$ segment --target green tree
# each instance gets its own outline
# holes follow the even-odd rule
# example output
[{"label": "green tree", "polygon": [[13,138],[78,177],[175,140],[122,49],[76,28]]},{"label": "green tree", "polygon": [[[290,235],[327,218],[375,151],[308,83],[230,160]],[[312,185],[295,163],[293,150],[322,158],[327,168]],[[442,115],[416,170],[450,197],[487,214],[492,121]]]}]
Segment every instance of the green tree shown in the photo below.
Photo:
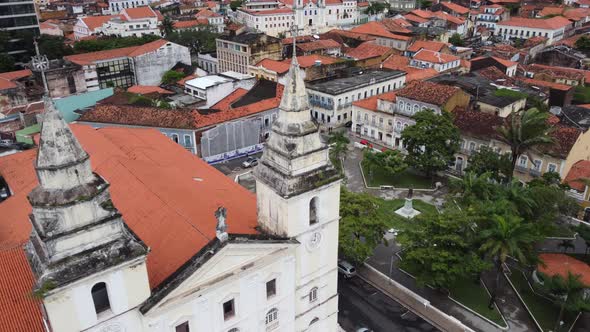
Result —
[{"label": "green tree", "polygon": [[365,11],[368,15],[373,15],[382,13],[386,10],[390,8],[390,4],[386,2],[370,2],[369,5]]},{"label": "green tree", "polygon": [[575,48],[585,51],[590,50],[590,37],[587,36],[587,35],[583,35],[577,39],[574,45],[575,45]]},{"label": "green tree", "polygon": [[232,11],[236,11],[238,8],[242,6],[243,2],[243,0],[235,0],[230,2],[230,8]]},{"label": "green tree", "polygon": [[506,154],[499,154],[487,146],[483,146],[469,157],[468,167],[464,170],[467,172],[472,172],[477,175],[481,175],[485,173],[489,173],[491,178],[496,181],[501,182],[505,181],[510,171],[510,157]]},{"label": "green tree", "polygon": [[167,39],[172,42],[188,47],[191,51],[191,53],[206,52],[212,51],[216,50],[216,38],[219,37],[219,34],[212,31],[211,27],[207,27],[196,31],[192,30],[177,31],[167,36]]},{"label": "green tree", "polygon": [[350,141],[343,132],[333,132],[330,136],[328,140],[330,147],[330,157],[334,166],[340,171],[343,171],[341,163],[341,159],[345,157],[345,152],[347,151],[347,147]]},{"label": "green tree", "polygon": [[174,84],[186,76],[185,75],[184,73],[172,70],[169,70],[164,73],[162,77],[162,83],[165,84]]},{"label": "green tree", "polygon": [[464,42],[460,34],[456,33],[455,33],[449,38],[449,42],[455,46],[464,46]]},{"label": "green tree", "polygon": [[430,0],[419,0],[418,3],[420,9],[424,9],[429,8],[432,6],[432,1]]},{"label": "green tree", "polygon": [[500,277],[502,273],[502,268],[509,256],[514,257],[523,263],[531,262],[535,252],[533,245],[539,238],[533,225],[529,223],[524,223],[520,217],[513,215],[493,215],[490,222],[486,223],[486,228],[480,231],[482,243],[480,250],[495,263],[497,270],[495,284],[488,307],[492,308],[500,287]]},{"label": "green tree", "polygon": [[65,40],[63,37],[46,35],[42,35],[38,38],[38,42],[40,53],[46,55],[50,59],[60,59],[65,56],[73,54],[73,49],[70,47],[65,45]]},{"label": "green tree", "polygon": [[161,23],[161,29],[165,37],[166,36],[167,37],[168,36],[174,32],[174,23],[172,19],[168,16],[165,16]]},{"label": "green tree", "polygon": [[74,53],[78,54],[83,53],[93,52],[112,49],[142,45],[156,40],[161,39],[161,37],[154,35],[144,35],[140,37],[130,36],[132,37],[103,37],[93,40],[85,40],[79,41],[74,44]]},{"label": "green tree", "polygon": [[536,109],[532,108],[525,111],[520,111],[513,113],[505,124],[497,129],[498,132],[501,136],[511,148],[511,162],[510,169],[507,180],[511,181],[513,176],[514,170],[519,156],[536,147],[552,144],[555,140],[550,136],[552,129],[548,122],[549,113],[542,112]]},{"label": "green tree", "polygon": [[437,288],[447,287],[459,279],[469,276],[478,276],[481,271],[489,268],[489,264],[475,250],[477,238],[473,225],[478,216],[469,212],[451,208],[443,210],[443,213],[432,215],[420,215],[412,223],[412,227],[400,230],[396,240],[404,249],[403,259],[400,266],[412,273],[420,285],[427,284]]},{"label": "green tree", "polygon": [[404,161],[404,159],[400,152],[396,150],[386,150],[382,152],[376,152],[370,148],[365,148],[363,162],[367,169],[370,177],[373,180],[374,170],[378,168],[386,171],[388,174],[393,175],[404,171],[407,167],[407,165]]},{"label": "green tree", "polygon": [[8,72],[16,70],[15,66],[15,62],[13,58],[9,55],[6,53],[0,53],[0,72]]},{"label": "green tree", "polygon": [[475,201],[486,201],[490,200],[497,189],[495,185],[490,181],[491,173],[487,172],[479,175],[470,171],[465,174],[461,179],[450,179],[449,186],[451,194],[461,194],[460,199],[465,206],[471,205]]},{"label": "green tree", "polygon": [[560,331],[561,323],[563,319],[565,312],[569,312],[590,311],[590,299],[585,296],[584,292],[587,287],[581,280],[581,275],[574,275],[568,270],[566,278],[558,274],[551,276],[540,273],[543,280],[542,288],[551,295],[553,302],[560,307],[560,309],[557,320],[555,324],[554,331]]},{"label": "green tree", "polygon": [[366,193],[353,193],[348,191],[342,186],[340,200],[340,215],[339,242],[340,252],[348,259],[356,263],[362,263],[372,254],[376,246],[382,243],[387,244],[383,236],[388,228],[388,223],[379,215],[379,204],[378,199],[371,195]]},{"label": "green tree", "polygon": [[406,161],[410,166],[422,171],[429,176],[433,176],[435,172],[443,170],[447,168],[450,161],[454,159],[454,154],[459,150],[460,133],[458,128],[453,124],[450,113],[443,111],[441,115],[436,114],[431,110],[424,110],[414,114],[415,125],[407,127],[402,133],[402,138],[408,153],[406,157]]}]

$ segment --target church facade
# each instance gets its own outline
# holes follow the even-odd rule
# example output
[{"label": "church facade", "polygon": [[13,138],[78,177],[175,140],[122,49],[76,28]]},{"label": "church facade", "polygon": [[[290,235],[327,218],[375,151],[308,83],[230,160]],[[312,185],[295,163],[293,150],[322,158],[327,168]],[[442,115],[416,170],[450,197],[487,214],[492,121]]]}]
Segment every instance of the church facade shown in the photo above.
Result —
[{"label": "church facade", "polygon": [[[0,211],[18,206],[24,215],[30,208],[30,237],[23,242],[27,260],[15,258],[14,264],[28,265],[34,283],[32,291],[38,300],[32,306],[39,328],[28,327],[22,331],[161,332],[217,331],[338,331],[337,264],[340,176],[330,163],[327,146],[320,140],[317,124],[312,120],[304,83],[295,57],[289,71],[277,119],[273,124],[267,148],[255,171],[257,192],[255,196],[154,130],[131,128],[92,128],[81,125],[68,126],[48,99],[38,149],[0,158],[0,174],[13,174],[14,158],[20,158],[20,164],[35,161],[28,174],[36,174],[38,182],[27,194],[16,179],[5,177],[14,195],[0,204]],[[12,287],[9,282],[0,287]]]}]

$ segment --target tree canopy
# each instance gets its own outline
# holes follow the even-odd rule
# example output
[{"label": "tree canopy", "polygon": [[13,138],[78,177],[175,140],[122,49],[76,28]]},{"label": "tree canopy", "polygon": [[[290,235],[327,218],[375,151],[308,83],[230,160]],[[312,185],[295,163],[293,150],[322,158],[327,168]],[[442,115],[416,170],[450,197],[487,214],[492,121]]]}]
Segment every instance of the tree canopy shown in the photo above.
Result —
[{"label": "tree canopy", "polygon": [[449,38],[449,42],[455,46],[464,46],[464,41],[459,33],[455,33]]},{"label": "tree canopy", "polygon": [[191,51],[191,53],[205,52],[214,51],[216,48],[216,38],[219,37],[219,34],[212,31],[213,30],[209,27],[197,30],[190,30],[176,31],[168,35],[167,34],[167,39],[172,42],[188,47]]},{"label": "tree canopy", "polygon": [[404,162],[404,158],[400,152],[396,150],[386,150],[382,152],[378,152],[374,151],[370,148],[364,148],[364,154],[363,163],[366,163],[367,170],[369,171],[369,177],[373,177],[373,170],[376,168],[380,168],[384,170],[391,175],[402,172],[407,168],[407,164]]},{"label": "tree canopy", "polygon": [[454,154],[459,150],[460,133],[458,129],[453,123],[450,114],[444,111],[439,115],[430,110],[424,110],[414,114],[415,125],[405,128],[402,134],[402,138],[407,151],[406,162],[411,166],[431,176],[438,171],[445,170],[450,162],[454,159]]},{"label": "tree canopy", "polygon": [[93,52],[113,49],[133,46],[137,46],[145,44],[162,38],[155,35],[144,35],[140,37],[130,36],[132,37],[102,37],[97,39],[91,40],[83,40],[79,41],[74,44],[74,53],[78,54],[83,53]]},{"label": "tree canopy", "polygon": [[469,157],[468,167],[464,170],[467,172],[472,172],[476,175],[481,175],[485,173],[489,173],[491,179],[500,182],[505,182],[510,171],[510,167],[511,163],[508,154],[499,154],[487,146],[483,146]]},{"label": "tree canopy", "polygon": [[590,37],[586,36],[587,35],[583,35],[577,39],[574,45],[576,46],[574,47],[580,50],[586,51],[590,50]]},{"label": "tree canopy", "polygon": [[339,229],[339,240],[340,252],[348,259],[356,263],[362,263],[372,254],[376,246],[382,243],[386,244],[383,237],[384,234],[388,228],[388,225],[384,218],[379,214],[379,202],[375,197],[367,193],[353,193],[348,191],[342,186],[340,200],[340,213],[341,217]]}]

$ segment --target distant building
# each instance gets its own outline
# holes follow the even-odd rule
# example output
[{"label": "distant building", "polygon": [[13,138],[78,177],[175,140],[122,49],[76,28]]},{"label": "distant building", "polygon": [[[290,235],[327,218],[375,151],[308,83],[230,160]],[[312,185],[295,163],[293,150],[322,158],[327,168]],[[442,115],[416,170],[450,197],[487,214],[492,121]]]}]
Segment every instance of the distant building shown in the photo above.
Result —
[{"label": "distant building", "polygon": [[133,36],[140,37],[144,35],[161,35],[159,27],[159,21],[161,20],[161,16],[149,6],[141,7],[123,9],[118,16],[114,16],[97,29],[97,32],[109,36],[114,35],[122,37],[126,37]]},{"label": "distant building", "polygon": [[142,45],[103,51],[66,56],[65,59],[83,67],[88,91],[111,87],[128,87],[134,85],[159,85],[163,74],[180,62],[186,65],[191,65],[190,51],[185,47],[162,39]]},{"label": "distant building", "polygon": [[341,126],[352,120],[352,106],[353,102],[371,97],[375,95],[400,89],[405,85],[406,72],[396,71],[367,70],[360,73],[351,75],[346,77],[311,83],[307,85],[307,90],[311,106],[313,118],[322,125],[328,127],[336,127]]},{"label": "distant building", "polygon": [[135,8],[141,6],[145,6],[149,5],[152,0],[108,0],[109,6],[111,13],[115,14],[120,12],[121,10],[129,8]]},{"label": "distant building", "polygon": [[197,64],[198,66],[209,74],[217,74],[218,72],[218,65],[217,52],[212,52],[208,53],[198,53],[197,56]]},{"label": "distant building", "polygon": [[32,37],[40,35],[39,25],[33,0],[22,0],[14,1],[4,1],[0,2],[0,30],[7,32],[9,37],[7,43],[4,47],[6,53],[13,57],[16,62],[21,63],[28,62],[31,54],[32,56]]},{"label": "distant building", "polygon": [[248,66],[258,63],[261,59],[268,58],[278,60],[282,59],[282,45],[280,39],[260,33],[248,32],[236,35],[222,36],[216,39],[217,50],[218,72],[233,71],[245,74],[248,73]]},{"label": "distant building", "polygon": [[555,16],[547,19],[536,19],[515,17],[508,20],[499,22],[496,24],[495,35],[501,36],[504,39],[527,39],[531,37],[542,36],[548,39],[548,45],[567,37],[566,32],[572,28],[572,22],[566,18],[559,16]]},{"label": "distant building", "polygon": [[421,69],[432,68],[439,72],[443,72],[452,70],[457,69],[460,65],[460,60],[458,57],[448,54],[437,52],[431,51],[426,49],[422,49],[414,55],[410,61],[410,66],[416,67]]},{"label": "distant building", "polygon": [[255,76],[233,72],[224,72],[218,74],[195,78],[187,81],[184,84],[184,92],[201,100],[205,101],[205,105],[200,105],[199,108],[208,108],[215,104],[237,89],[240,88],[250,90],[256,82]]}]

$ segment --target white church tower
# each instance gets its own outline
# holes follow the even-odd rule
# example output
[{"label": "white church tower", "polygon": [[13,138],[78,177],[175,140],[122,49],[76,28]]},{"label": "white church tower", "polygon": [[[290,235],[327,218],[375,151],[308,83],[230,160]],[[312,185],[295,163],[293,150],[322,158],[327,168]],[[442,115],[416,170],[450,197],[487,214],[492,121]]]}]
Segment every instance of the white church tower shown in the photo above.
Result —
[{"label": "white church tower", "polygon": [[337,331],[338,296],[337,291],[337,262],[340,188],[340,176],[330,163],[327,146],[320,140],[318,126],[312,119],[304,81],[295,55],[292,60],[280,105],[279,116],[272,126],[272,131],[259,165],[255,168],[258,217],[258,224],[264,232],[297,239],[301,243],[296,252],[296,262],[295,331],[313,330],[330,332]]},{"label": "white church tower", "polygon": [[[32,209],[31,215],[32,231],[26,248],[29,261],[36,278],[35,295],[41,298],[53,331],[68,332],[88,330],[115,317],[124,321],[135,320],[135,326],[140,326],[140,318],[133,309],[149,297],[150,293],[146,264],[147,247],[126,226],[110,198],[108,182],[92,171],[89,156],[82,148],[50,99],[46,97],[38,152],[35,166],[39,184],[28,196]],[[119,331],[116,323],[105,323],[104,331]]]}]

